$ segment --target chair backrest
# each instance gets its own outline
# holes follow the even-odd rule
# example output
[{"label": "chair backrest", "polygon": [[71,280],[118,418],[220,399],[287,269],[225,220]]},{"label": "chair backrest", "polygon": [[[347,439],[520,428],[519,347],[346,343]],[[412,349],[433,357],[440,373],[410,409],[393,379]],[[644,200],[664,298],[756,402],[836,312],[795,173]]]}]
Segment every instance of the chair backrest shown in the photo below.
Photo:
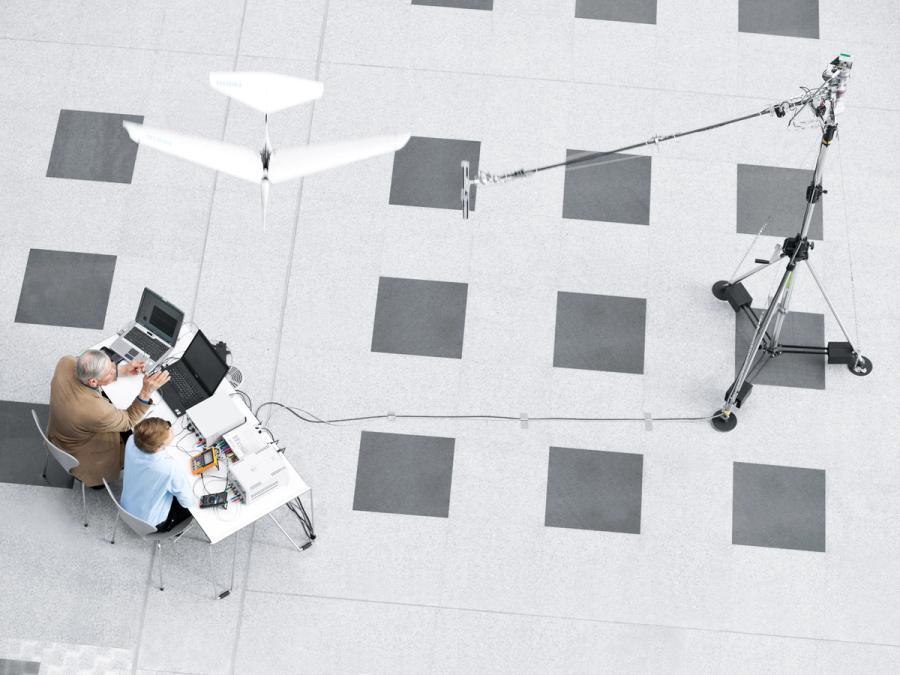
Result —
[{"label": "chair backrest", "polygon": [[34,408],[31,411],[36,426],[43,440],[45,446],[49,452],[65,471],[71,474],[72,470],[78,467],[80,463],[75,457],[54,445],[47,437],[41,426]]},{"label": "chair backrest", "polygon": [[103,482],[121,517],[130,528],[143,539],[152,538],[151,535],[160,534],[168,535],[168,533],[158,533],[155,526],[133,515],[125,509],[124,509],[116,498],[104,477]]}]

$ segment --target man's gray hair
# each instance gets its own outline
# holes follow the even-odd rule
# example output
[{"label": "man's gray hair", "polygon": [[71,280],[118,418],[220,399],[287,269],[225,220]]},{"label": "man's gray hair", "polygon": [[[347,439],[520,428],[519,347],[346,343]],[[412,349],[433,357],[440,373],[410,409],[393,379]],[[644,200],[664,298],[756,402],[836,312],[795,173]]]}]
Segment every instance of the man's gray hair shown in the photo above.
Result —
[{"label": "man's gray hair", "polygon": [[100,350],[89,349],[84,352],[78,357],[76,365],[76,377],[83,383],[87,385],[90,379],[101,379],[108,369],[110,362],[109,356]]}]

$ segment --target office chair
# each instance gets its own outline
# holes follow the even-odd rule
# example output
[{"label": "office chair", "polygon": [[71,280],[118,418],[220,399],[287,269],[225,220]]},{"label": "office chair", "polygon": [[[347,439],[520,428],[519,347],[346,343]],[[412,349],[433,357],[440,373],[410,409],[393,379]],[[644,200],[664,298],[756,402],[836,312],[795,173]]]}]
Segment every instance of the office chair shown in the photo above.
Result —
[{"label": "office chair", "polygon": [[161,542],[170,538],[175,540],[189,528],[194,522],[192,518],[187,519],[175,526],[172,530],[165,532],[158,532],[155,526],[133,515],[123,508],[113,493],[107,481],[103,479],[104,484],[117,509],[117,514],[110,543],[115,545],[115,536],[118,523],[120,517],[143,541],[155,542],[157,555],[159,562],[159,570],[160,580],[159,589],[164,591],[163,575],[162,552]]},{"label": "office chair", "polygon": [[88,527],[88,523],[84,482],[77,478],[72,472],[81,463],[77,459],[68,453],[62,450],[49,441],[39,422],[36,412],[32,408],[31,412],[36,426],[42,438],[46,450],[45,463],[43,469],[42,476],[46,481],[49,457],[52,455],[59,465],[77,481],[81,483],[81,488],[83,508],[84,527]]}]

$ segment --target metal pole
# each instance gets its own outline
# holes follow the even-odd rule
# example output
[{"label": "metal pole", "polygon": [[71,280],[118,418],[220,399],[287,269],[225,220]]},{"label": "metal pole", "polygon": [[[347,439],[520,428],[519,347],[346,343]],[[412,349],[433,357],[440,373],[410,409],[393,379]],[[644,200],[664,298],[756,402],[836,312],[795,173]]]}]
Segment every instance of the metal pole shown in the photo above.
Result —
[{"label": "metal pole", "polygon": [[731,415],[737,398],[750,370],[752,364],[775,313],[775,309],[792,273],[792,269],[788,269],[783,276],[772,300],[757,328],[741,368],[722,409],[722,416],[727,418]]},{"label": "metal pole", "polygon": [[733,384],[722,409],[721,416],[727,419],[733,412],[735,403],[746,380],[754,359],[772,320],[777,314],[778,318],[769,348],[773,351],[777,346],[784,318],[790,299],[790,291],[793,274],[802,251],[805,258],[808,252],[806,245],[808,233],[815,207],[821,195],[821,180],[826,155],[837,128],[837,123],[826,124],[823,134],[812,181],[807,190],[807,201],[800,231],[794,240],[793,248],[784,274],[763,318],[758,325],[739,373]]}]

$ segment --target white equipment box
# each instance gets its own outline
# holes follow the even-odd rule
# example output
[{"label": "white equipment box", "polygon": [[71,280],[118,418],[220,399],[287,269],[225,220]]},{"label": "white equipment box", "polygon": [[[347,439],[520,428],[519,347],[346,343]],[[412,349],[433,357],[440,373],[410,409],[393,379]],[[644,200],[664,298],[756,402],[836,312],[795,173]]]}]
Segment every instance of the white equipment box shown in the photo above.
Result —
[{"label": "white equipment box", "polygon": [[272,441],[268,434],[259,427],[248,423],[223,434],[223,438],[239,460],[256,453],[270,445]]},{"label": "white equipment box", "polygon": [[242,425],[246,422],[246,417],[237,407],[233,400],[228,395],[223,393],[211,397],[187,410],[187,415],[197,430],[206,440],[208,445],[214,443],[221,438],[223,434],[233,430]]},{"label": "white equipment box", "polygon": [[244,503],[249,504],[279,486],[279,480],[287,480],[284,476],[286,471],[285,461],[273,448],[269,448],[247,456],[230,466],[231,484]]}]

